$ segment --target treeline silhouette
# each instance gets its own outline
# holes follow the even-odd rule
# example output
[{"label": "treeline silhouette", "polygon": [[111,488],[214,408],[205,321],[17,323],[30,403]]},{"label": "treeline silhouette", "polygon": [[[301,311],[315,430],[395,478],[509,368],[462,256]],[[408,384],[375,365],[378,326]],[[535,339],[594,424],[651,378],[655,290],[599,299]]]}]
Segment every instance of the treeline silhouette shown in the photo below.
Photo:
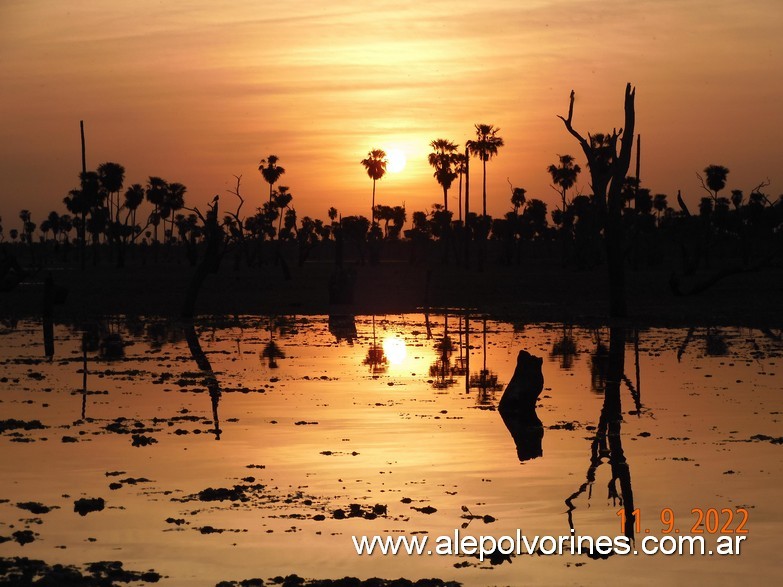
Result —
[{"label": "treeline silhouette", "polygon": [[[299,258],[304,263],[310,250],[321,242],[334,241],[339,230],[356,247],[363,263],[367,247],[373,240],[408,241],[412,244],[443,241],[447,232],[476,241],[486,237],[499,243],[497,261],[508,264],[519,262],[527,251],[547,251],[552,247],[525,248],[532,243],[563,244],[562,265],[586,269],[604,262],[601,250],[602,235],[592,194],[566,195],[574,181],[557,177],[559,170],[552,172],[553,180],[562,188],[565,207],[557,206],[550,212],[542,199],[528,198],[525,188],[512,188],[509,211],[499,218],[468,212],[467,222],[455,219],[442,203],[434,203],[431,209],[413,212],[409,225],[406,207],[378,204],[373,208],[378,235],[371,234],[371,221],[362,215],[340,217],[336,207],[329,208],[326,221],[305,216],[298,219],[290,191],[285,185],[271,191],[271,199],[250,215],[237,219],[227,215],[222,224],[228,235],[241,231],[247,241],[293,241],[302,249]],[[185,206],[185,186],[151,176],[146,187],[136,183],[126,189],[122,198],[122,175],[112,192],[102,182],[92,183],[97,173],[90,172],[82,189],[73,189],[65,199],[68,214],[53,210],[37,224],[28,210],[20,210],[18,226],[0,232],[0,242],[14,244],[17,257],[32,265],[68,261],[83,242],[92,247],[89,256],[93,265],[103,261],[124,265],[128,246],[133,245],[154,249],[161,245],[178,245],[195,265],[196,247],[204,242],[204,228],[197,214]],[[678,194],[679,209],[672,208],[668,194],[653,193],[630,176],[623,187],[622,218],[631,240],[628,259],[634,264],[657,264],[674,248],[685,247],[684,258],[690,270],[701,261],[708,267],[713,260],[736,254],[746,265],[765,252],[773,253],[772,243],[779,242],[783,195],[774,200],[764,191],[767,181],[746,192],[732,188],[728,197],[723,195],[729,169],[712,164],[705,169],[709,194],[699,201],[698,210],[691,212]],[[151,208],[139,223],[136,219],[145,200]],[[117,163],[103,163],[101,167],[125,170]],[[136,256],[147,263],[152,258]],[[455,246],[454,258],[460,258]],[[722,172],[715,178],[715,168]]]},{"label": "treeline silhouette", "polygon": [[[428,161],[443,192],[443,201],[409,215],[405,205],[375,204],[376,184],[386,173],[387,157],[383,150],[374,149],[361,161],[373,183],[371,218],[360,215],[342,216],[334,205],[328,209],[326,219],[298,216],[290,187],[278,184],[285,171],[274,154],[262,160],[258,169],[269,186],[269,199],[245,213],[240,176],[227,196],[215,196],[204,212],[188,203],[186,186],[151,175],[145,184],[125,185],[125,167],[109,161],[79,175],[79,184],[62,199],[66,210],[53,210],[36,224],[28,210],[19,212],[19,224],[5,232],[0,219],[2,289],[9,289],[26,271],[22,268],[73,262],[125,266],[130,257],[137,265],[185,260],[196,269],[193,286],[197,289],[207,274],[216,271],[226,253],[232,251],[235,269],[274,263],[288,279],[291,259],[301,268],[319,246],[341,266],[346,251],[360,264],[380,262],[387,243],[402,242],[410,263],[438,262],[483,270],[487,262],[512,265],[534,257],[579,270],[608,266],[613,315],[623,315],[625,270],[672,261],[671,288],[675,294],[697,293],[724,276],[766,265],[779,258],[783,241],[783,196],[774,199],[764,191],[771,185],[767,180],[746,191],[728,188],[729,169],[721,165],[709,164],[697,178],[704,193],[696,210],[690,211],[679,191],[674,199],[640,183],[637,143],[637,176],[628,174],[634,135],[633,89],[626,87],[626,128],[607,134],[588,134],[586,139],[572,127],[573,91],[567,118],[560,117],[586,154],[591,194],[576,189],[582,170],[572,155],[562,154],[546,170],[560,199],[551,211],[541,198],[531,198],[525,188],[510,185],[509,210],[499,218],[486,214],[486,166],[504,144],[495,125],[475,124],[476,138],[465,143],[464,154],[455,142],[441,138],[432,141]],[[482,162],[482,214],[470,210],[470,156]],[[458,212],[449,208],[449,191],[458,180]],[[712,273],[698,281],[687,281],[701,268]]]},{"label": "treeline silhouette", "polygon": [[[361,263],[365,263],[367,250],[374,241],[407,241],[414,246],[445,240],[447,232],[475,242],[485,238],[496,242],[497,261],[506,264],[519,263],[526,254],[545,254],[561,244],[561,265],[585,269],[605,262],[601,247],[603,232],[597,220],[597,208],[593,194],[567,194],[580,170],[575,165],[572,179],[562,174],[563,167],[549,166],[553,181],[562,191],[562,202],[550,212],[544,200],[528,197],[525,188],[512,188],[509,211],[499,218],[468,212],[467,221],[455,220],[444,204],[434,203],[431,209],[412,212],[410,224],[405,206],[379,204],[374,207],[375,227],[364,215],[340,217],[336,207],[329,208],[326,220],[297,216],[288,186],[270,190],[271,198],[249,216],[225,215],[220,224],[227,237],[235,237],[247,246],[266,241],[294,242],[299,248],[298,261],[303,264],[317,244],[336,240],[338,233],[355,247]],[[93,264],[112,262],[122,268],[131,244],[141,251],[134,256],[140,263],[158,261],[161,247],[176,247],[194,266],[205,239],[204,222],[185,203],[186,186],[151,176],[146,185],[133,184],[122,193],[124,168],[117,163],[103,163],[99,169],[116,171],[115,177],[89,171],[80,188],[71,190],[65,200],[67,212],[52,211],[37,224],[28,210],[19,211],[19,226],[0,232],[0,242],[11,243],[18,259],[32,266],[72,260],[82,245],[90,246],[88,256]],[[729,169],[714,164],[705,168],[707,196],[701,198],[697,211],[690,212],[678,192],[679,209],[672,208],[668,194],[654,193],[629,176],[622,189],[622,220],[629,236],[628,260],[633,266],[659,263],[679,247],[685,269],[692,271],[701,263],[707,267],[726,256],[738,257],[746,266],[774,252],[773,244],[779,243],[783,195],[774,200],[763,190],[769,185],[765,181],[748,192],[733,188],[724,196]],[[249,248],[246,259],[249,266],[264,261]],[[464,260],[456,246],[447,259]],[[411,252],[412,262],[425,257]],[[141,213],[145,201],[151,210]],[[537,243],[555,246],[529,246]]]}]

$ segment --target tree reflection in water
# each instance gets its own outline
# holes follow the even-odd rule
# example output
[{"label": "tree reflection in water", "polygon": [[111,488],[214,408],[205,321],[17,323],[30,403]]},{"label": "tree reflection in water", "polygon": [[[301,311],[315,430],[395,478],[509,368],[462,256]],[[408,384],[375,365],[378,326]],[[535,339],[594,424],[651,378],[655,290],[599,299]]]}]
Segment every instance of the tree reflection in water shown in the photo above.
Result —
[{"label": "tree reflection in water", "polygon": [[577,349],[576,342],[572,334],[572,327],[563,323],[561,338],[554,344],[549,357],[560,357],[561,360],[560,365],[563,370],[570,370],[573,366],[574,361],[577,354]]},{"label": "tree reflection in water", "polygon": [[377,344],[376,327],[376,318],[374,314],[372,317],[372,343],[363,362],[363,364],[370,367],[370,372],[375,376],[387,371],[388,367],[388,360],[385,354],[382,345]]},{"label": "tree reflection in water", "polygon": [[210,362],[206,354],[201,347],[199,339],[192,321],[188,321],[184,323],[185,335],[190,352],[199,369],[205,376],[205,383],[207,387],[211,401],[213,420],[213,429],[216,440],[220,440],[221,433],[218,410],[220,399],[222,394],[221,389]]},{"label": "tree reflection in water", "polygon": [[[483,364],[480,371],[471,373],[467,378],[466,391],[473,389],[478,390],[477,401],[478,405],[492,405],[495,393],[503,389],[503,383],[498,381],[498,375],[487,368],[487,320],[485,316],[483,319]],[[469,336],[469,321],[466,316],[466,341]],[[469,355],[470,351],[470,347],[468,344],[466,353]],[[466,364],[469,373],[469,359]]]},{"label": "tree reflection in water", "polygon": [[444,333],[442,337],[438,339],[435,345],[436,359],[429,367],[429,374],[432,379],[432,388],[440,390],[444,390],[456,384],[456,379],[453,377],[454,371],[451,365],[451,358],[454,348],[453,342],[448,332],[448,313],[444,314]]},{"label": "tree reflection in water", "polygon": [[468,372],[467,365],[467,359],[465,355],[466,343],[464,342],[463,317],[461,314],[459,318],[458,330],[459,336],[458,348],[459,356],[454,360],[454,364],[451,370],[453,376],[464,376]]},{"label": "tree reflection in water", "polygon": [[329,331],[335,338],[338,344],[344,339],[349,346],[353,346],[354,341],[357,337],[357,332],[355,318],[353,315],[336,315],[330,314],[328,320],[328,327]]},{"label": "tree reflection in water", "polygon": [[606,373],[604,391],[604,400],[595,436],[591,443],[590,463],[586,475],[586,481],[572,494],[566,499],[568,522],[571,530],[575,531],[573,513],[576,509],[574,503],[577,498],[587,491],[588,501],[592,494],[592,486],[595,480],[598,467],[608,459],[611,469],[611,478],[608,484],[608,497],[623,507],[625,515],[624,533],[633,543],[635,521],[633,495],[630,470],[623,451],[621,434],[622,414],[620,391],[622,382],[627,380],[625,373],[625,350],[626,334],[625,329],[613,326],[610,330],[610,340],[608,354],[606,361]]},{"label": "tree reflection in water", "polygon": [[277,360],[285,358],[285,353],[274,340],[274,334],[279,325],[275,317],[270,317],[269,320],[268,328],[270,335],[270,340],[264,347],[261,353],[261,358],[267,360],[269,368],[274,369],[279,367]]}]

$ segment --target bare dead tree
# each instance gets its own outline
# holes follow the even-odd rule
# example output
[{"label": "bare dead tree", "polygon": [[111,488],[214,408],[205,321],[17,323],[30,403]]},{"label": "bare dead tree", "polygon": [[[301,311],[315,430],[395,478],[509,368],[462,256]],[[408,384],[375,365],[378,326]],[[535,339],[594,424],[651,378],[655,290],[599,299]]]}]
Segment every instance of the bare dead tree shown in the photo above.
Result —
[{"label": "bare dead tree", "polygon": [[624,127],[619,130],[615,129],[608,135],[588,135],[586,140],[573,126],[573,116],[575,92],[571,91],[569,108],[567,117],[559,116],[568,131],[579,143],[586,156],[591,177],[591,185],[600,223],[604,232],[604,240],[607,258],[610,298],[610,312],[613,317],[625,316],[627,312],[625,274],[624,237],[622,219],[623,198],[622,189],[630,166],[635,126],[635,89],[628,83],[625,90],[624,109],[625,116]]},{"label": "bare dead tree", "polygon": [[226,217],[221,221],[219,214],[219,195],[215,196],[209,205],[205,214],[200,211],[198,207],[190,208],[184,208],[197,215],[203,226],[203,235],[205,247],[204,254],[194,271],[185,294],[181,313],[181,317],[189,319],[193,317],[195,305],[199,292],[207,276],[211,273],[216,273],[222,259],[226,252],[243,241],[244,231],[243,223],[239,215],[244,202],[240,192],[241,176],[235,176],[237,181],[235,189],[228,192],[240,199],[234,212],[228,212]]}]

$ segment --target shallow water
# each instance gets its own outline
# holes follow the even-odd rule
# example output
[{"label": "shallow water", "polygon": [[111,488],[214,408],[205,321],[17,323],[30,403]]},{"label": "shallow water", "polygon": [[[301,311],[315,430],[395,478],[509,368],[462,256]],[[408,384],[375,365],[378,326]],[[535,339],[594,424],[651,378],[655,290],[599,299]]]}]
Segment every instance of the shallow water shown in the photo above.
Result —
[{"label": "shallow water", "polygon": [[[81,326],[54,326],[54,357],[46,358],[42,324],[28,321],[4,326],[0,334],[0,411],[0,537],[29,529],[36,540],[22,546],[12,539],[0,544],[0,556],[28,556],[54,564],[118,559],[134,570],[156,569],[168,585],[213,585],[219,581],[296,574],[307,578],[438,577],[470,585],[523,584],[587,585],[621,581],[627,584],[772,582],[779,574],[783,445],[772,442],[783,436],[779,333],[744,329],[590,330],[555,324],[513,324],[471,317],[466,341],[464,316],[439,314],[349,318],[307,317],[249,318],[187,326],[118,318]],[[640,510],[635,543],[671,528],[690,535],[700,509],[716,508],[727,531],[740,529],[740,509],[748,512],[739,556],[616,555],[600,561],[584,555],[521,555],[497,565],[471,556],[357,556],[351,536],[452,535],[538,535],[622,535],[619,510]],[[520,438],[520,452],[496,407],[513,374],[520,349],[543,358],[544,387],[536,411],[544,429],[539,458],[519,459],[537,451],[535,436]],[[105,509],[81,516],[73,510],[77,498],[104,498]],[[612,398],[619,398],[622,421],[600,417]],[[16,506],[35,501],[54,509],[39,515]],[[714,547],[721,529],[701,527],[708,548]],[[610,421],[604,444],[594,441],[606,420]]]}]

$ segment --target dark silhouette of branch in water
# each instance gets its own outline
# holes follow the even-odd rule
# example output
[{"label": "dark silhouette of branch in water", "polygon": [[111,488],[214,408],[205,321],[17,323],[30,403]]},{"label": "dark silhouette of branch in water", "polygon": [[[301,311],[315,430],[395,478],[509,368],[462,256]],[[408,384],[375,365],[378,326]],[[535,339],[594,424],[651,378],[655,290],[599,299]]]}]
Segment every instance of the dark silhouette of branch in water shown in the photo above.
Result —
[{"label": "dark silhouette of branch in water", "polygon": [[220,398],[222,394],[219,383],[215,375],[208,358],[201,347],[199,339],[192,321],[188,321],[183,325],[188,346],[192,356],[198,367],[205,375],[205,380],[209,393],[211,401],[213,420],[213,426],[216,440],[220,440],[221,431],[220,427],[218,410]]},{"label": "dark silhouette of branch in water", "polygon": [[82,348],[83,360],[83,379],[82,392],[81,415],[81,419],[84,420],[86,419],[86,409],[87,387],[88,370],[87,353],[87,346],[84,342],[84,334],[83,336]]},{"label": "dark silhouette of branch in water", "polygon": [[603,413],[602,414],[596,431],[596,435],[591,443],[591,453],[590,464],[587,471],[585,483],[581,484],[577,491],[570,495],[565,501],[568,508],[567,513],[569,528],[575,532],[573,520],[573,512],[576,508],[573,502],[586,491],[588,491],[588,501],[592,496],[592,484],[594,483],[597,469],[602,463],[604,458],[608,453],[606,442],[606,434],[607,428]]},{"label": "dark silhouette of branch in water", "polygon": [[677,359],[679,363],[683,355],[686,351],[695,331],[695,327],[690,327],[687,333],[685,338],[678,349],[677,354]]},{"label": "dark silhouette of branch in water", "polygon": [[764,257],[754,264],[750,266],[741,265],[722,269],[707,277],[695,283],[687,290],[682,287],[681,278],[683,277],[674,273],[671,275],[669,283],[673,294],[676,296],[687,296],[696,295],[705,291],[724,279],[731,276],[740,274],[753,272],[770,265],[778,255],[776,251]]},{"label": "dark silhouette of branch in water", "polygon": [[783,336],[779,333],[777,334],[773,333],[771,329],[767,328],[761,328],[760,331],[766,336],[771,339],[775,341],[779,341],[783,340]]},{"label": "dark silhouette of branch in water", "polygon": [[628,376],[624,374],[622,379],[629,391],[634,401],[635,406],[638,416],[642,406],[639,391],[630,380]]},{"label": "dark silhouette of branch in water", "polygon": [[[622,446],[621,432],[622,416],[620,393],[620,382],[624,375],[624,362],[626,331],[622,328],[614,327],[610,330],[609,364],[604,406],[602,411],[606,416],[608,441],[609,445],[609,458],[612,471],[612,479],[609,484],[609,497],[621,501],[625,511],[625,524],[624,533],[629,539],[634,540],[634,526],[635,522],[632,486],[629,466],[626,460]],[[620,486],[618,493],[617,486],[618,481]]]}]

